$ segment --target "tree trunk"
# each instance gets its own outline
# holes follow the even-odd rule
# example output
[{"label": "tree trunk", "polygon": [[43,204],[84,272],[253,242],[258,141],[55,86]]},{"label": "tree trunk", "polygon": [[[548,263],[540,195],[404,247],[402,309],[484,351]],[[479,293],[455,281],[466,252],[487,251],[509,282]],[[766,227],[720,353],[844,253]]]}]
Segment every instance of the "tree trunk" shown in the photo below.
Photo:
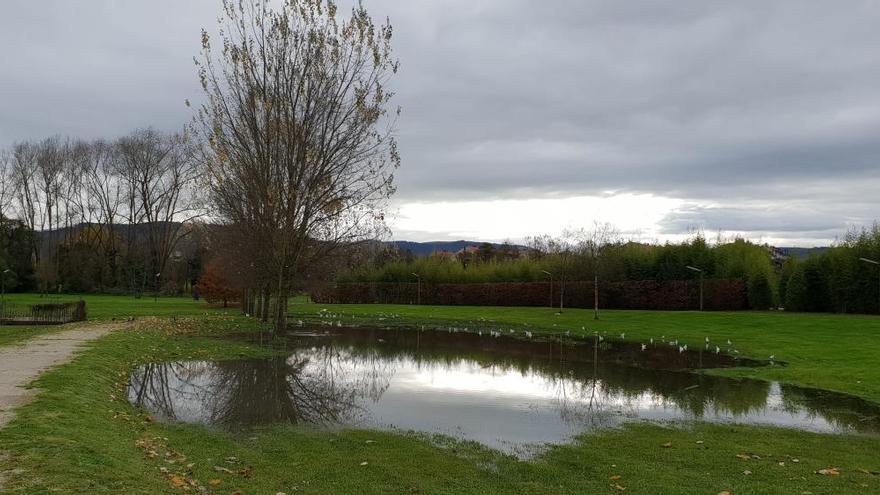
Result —
[{"label": "tree trunk", "polygon": [[598,294],[598,275],[594,275],[594,320],[599,320],[599,310],[598,303],[599,299]]},{"label": "tree trunk", "polygon": [[262,308],[261,317],[262,322],[268,322],[270,310],[270,306],[271,294],[270,289],[267,284],[263,289],[263,297],[264,303]]},{"label": "tree trunk", "polygon": [[273,334],[278,335],[284,332],[287,325],[286,321],[288,298],[286,294],[279,294],[276,298],[275,315],[274,317]]}]

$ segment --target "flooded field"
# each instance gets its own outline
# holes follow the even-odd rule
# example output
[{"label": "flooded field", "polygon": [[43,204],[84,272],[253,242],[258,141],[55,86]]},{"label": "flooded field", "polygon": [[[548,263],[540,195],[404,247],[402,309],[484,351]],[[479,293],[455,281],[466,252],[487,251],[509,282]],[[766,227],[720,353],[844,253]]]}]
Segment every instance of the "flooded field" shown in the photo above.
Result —
[{"label": "flooded field", "polygon": [[713,377],[694,371],[700,368],[765,365],[731,357],[713,349],[687,350],[674,343],[630,344],[612,339],[522,340],[503,335],[405,329],[322,328],[289,334],[278,343],[285,355],[269,359],[209,362],[195,361],[150,364],[139,367],[130,379],[129,400],[163,420],[196,423],[235,430],[259,425],[281,423],[404,430],[443,434],[480,443],[508,452],[522,452],[534,445],[569,442],[576,434],[598,428],[614,427],[628,421],[680,422],[699,421],[772,425],[820,432],[877,434],[880,430],[880,406],[849,396],[761,381]]}]

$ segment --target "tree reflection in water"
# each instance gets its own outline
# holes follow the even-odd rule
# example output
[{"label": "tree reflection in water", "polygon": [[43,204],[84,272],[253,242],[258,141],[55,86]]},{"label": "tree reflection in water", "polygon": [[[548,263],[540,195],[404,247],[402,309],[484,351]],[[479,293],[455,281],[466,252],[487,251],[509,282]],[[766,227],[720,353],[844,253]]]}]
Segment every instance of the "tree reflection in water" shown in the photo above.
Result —
[{"label": "tree reflection in water", "polygon": [[359,424],[367,411],[363,406],[364,400],[377,401],[389,384],[389,378],[393,373],[383,361],[366,362],[330,346],[311,349],[307,354],[256,360],[164,363],[144,365],[132,376],[129,395],[133,403],[169,420],[210,424],[231,428],[252,425],[279,423],[304,423],[320,425],[343,424]]},{"label": "tree reflection in water", "polygon": [[[128,396],[132,402],[167,420],[209,424],[231,429],[260,424],[295,423],[373,427],[396,427],[432,432],[452,432],[498,447],[494,442],[514,437],[513,442],[558,442],[590,428],[613,426],[632,419],[662,421],[697,420],[771,424],[821,431],[880,432],[880,407],[858,399],[753,380],[739,380],[696,373],[620,365],[638,358],[638,351],[586,345],[562,349],[561,344],[408,330],[364,330],[317,338],[292,338],[288,343],[294,349],[290,356],[258,360],[152,364],[139,367],[132,377]],[[650,362],[660,363],[702,362],[703,356],[664,355],[665,349],[651,349]]]}]

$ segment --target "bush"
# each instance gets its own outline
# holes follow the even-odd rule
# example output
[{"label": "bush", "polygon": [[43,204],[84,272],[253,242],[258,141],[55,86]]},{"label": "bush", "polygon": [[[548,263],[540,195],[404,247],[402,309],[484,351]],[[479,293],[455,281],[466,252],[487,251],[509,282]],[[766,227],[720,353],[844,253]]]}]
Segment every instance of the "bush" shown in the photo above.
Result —
[{"label": "bush", "polygon": [[767,310],[773,307],[773,297],[772,290],[769,279],[765,274],[761,273],[753,276],[749,279],[748,286],[748,294],[749,308],[757,310]]}]

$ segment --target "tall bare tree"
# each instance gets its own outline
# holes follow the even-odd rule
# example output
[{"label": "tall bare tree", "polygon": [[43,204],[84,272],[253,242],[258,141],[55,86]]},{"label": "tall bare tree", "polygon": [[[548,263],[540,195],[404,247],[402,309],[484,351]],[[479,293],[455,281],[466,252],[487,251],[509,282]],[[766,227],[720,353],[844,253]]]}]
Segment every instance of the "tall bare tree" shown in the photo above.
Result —
[{"label": "tall bare tree", "polygon": [[0,150],[0,220],[5,219],[12,218],[11,206],[14,200],[15,191],[14,178],[12,172],[12,153],[6,150]]},{"label": "tall bare tree", "polygon": [[[193,160],[189,145],[185,137],[181,135],[166,135],[152,129],[141,129],[119,140],[118,144],[121,175],[127,195],[129,228],[143,224],[147,238],[147,248],[146,265],[142,271],[142,287],[150,283],[158,291],[161,276],[177,244],[188,234],[189,230],[182,228],[184,223],[194,220],[200,213],[198,199],[195,188],[198,171],[197,162]],[[130,232],[130,243],[134,234]]]},{"label": "tall bare tree", "polygon": [[339,20],[334,2],[321,0],[284,0],[277,9],[259,0],[224,0],[218,51],[205,31],[202,35],[202,57],[197,62],[206,102],[198,111],[193,128],[203,139],[208,182],[217,216],[261,248],[248,254],[256,266],[271,272],[276,300],[273,318],[276,331],[286,327],[287,298],[304,262],[322,257],[339,246],[372,238],[385,231],[383,209],[393,190],[393,171],[400,161],[394,138],[394,125],[399,109],[389,109],[392,93],[385,86],[398,67],[391,53],[392,27],[387,23],[377,27],[362,6],[355,7],[348,18]]}]

